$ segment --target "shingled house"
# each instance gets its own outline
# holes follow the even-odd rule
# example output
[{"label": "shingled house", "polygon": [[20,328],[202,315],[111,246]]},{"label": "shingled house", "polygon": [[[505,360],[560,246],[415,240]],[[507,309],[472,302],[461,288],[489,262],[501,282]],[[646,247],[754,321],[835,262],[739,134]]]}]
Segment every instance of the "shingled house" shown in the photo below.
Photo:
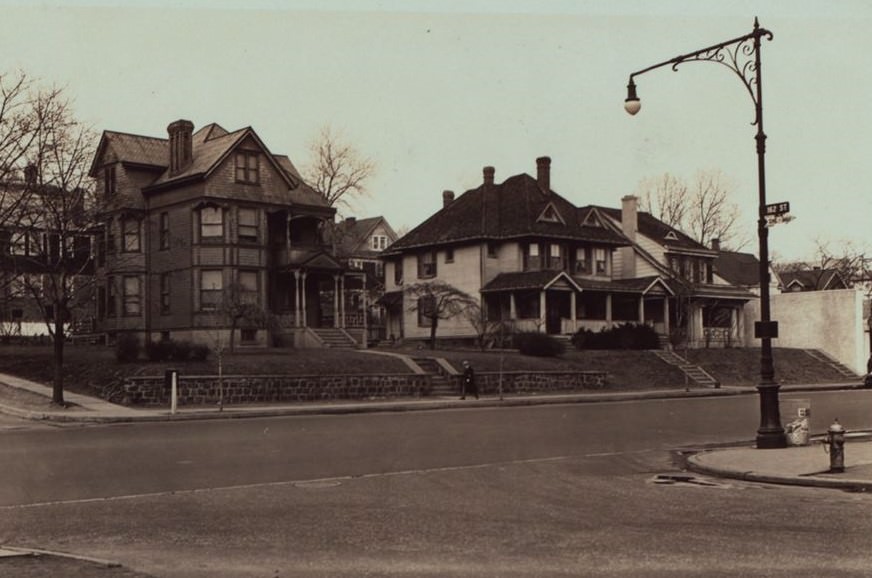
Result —
[{"label": "shingled house", "polygon": [[[489,319],[507,322],[514,331],[537,331],[555,335],[569,335],[581,328],[597,330],[623,323],[647,323],[665,338],[680,326],[693,346],[737,343],[742,333],[739,327],[741,306],[754,296],[713,276],[712,263],[717,254],[639,209],[635,196],[624,197],[621,209],[592,206],[578,207],[550,188],[550,157],[537,158],[537,177],[521,173],[496,184],[493,167],[484,168],[482,184],[456,198],[451,190],[443,193],[443,208],[393,244],[386,253],[386,294],[383,301],[388,308],[388,332],[406,339],[425,339],[429,332],[428,320],[415,312],[402,288],[417,282],[438,278],[479,299]],[[440,338],[472,338],[476,334],[469,322],[459,316],[439,325]]]},{"label": "shingled house", "polygon": [[170,338],[206,342],[229,338],[230,325],[226,311],[228,300],[252,304],[271,315],[273,326],[243,320],[235,342],[251,346],[285,345],[318,346],[333,338],[351,342],[346,320],[345,281],[360,274],[346,271],[334,257],[321,232],[334,218],[335,210],[305,183],[288,157],[271,153],[251,127],[229,132],[216,124],[209,124],[194,132],[191,121],[181,120],[169,124],[167,139],[104,131],[90,170],[107,210],[102,214],[103,233],[98,244],[98,298],[97,327],[112,339],[121,332],[130,332],[147,339]]}]

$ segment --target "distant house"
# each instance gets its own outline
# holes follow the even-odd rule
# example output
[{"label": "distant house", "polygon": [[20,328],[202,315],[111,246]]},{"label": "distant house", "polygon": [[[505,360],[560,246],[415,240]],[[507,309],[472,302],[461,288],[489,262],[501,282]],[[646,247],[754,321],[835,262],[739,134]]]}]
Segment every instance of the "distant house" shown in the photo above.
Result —
[{"label": "distant house", "polygon": [[[72,327],[90,327],[94,312],[92,285],[93,266],[92,255],[92,233],[85,218],[84,191],[67,192],[53,186],[39,185],[38,168],[30,164],[23,172],[23,179],[10,170],[9,177],[0,183],[0,214],[3,218],[0,228],[0,338],[6,340],[49,335],[48,324],[60,319],[68,330]],[[66,286],[66,299],[55,299],[55,295],[64,294],[54,288]],[[64,311],[55,311],[57,302],[65,303]]]},{"label": "distant house", "polygon": [[[403,339],[424,339],[429,333],[429,320],[409,302],[404,287],[429,280],[441,280],[477,298],[488,319],[508,324],[513,331],[536,331],[556,335],[570,335],[583,328],[595,331],[622,323],[643,323],[651,325],[666,339],[679,326],[692,345],[735,343],[742,333],[738,326],[742,305],[754,296],[744,290],[713,278],[712,265],[716,253],[638,209],[636,197],[624,197],[620,210],[595,206],[578,207],[550,188],[550,157],[537,158],[537,177],[521,173],[496,184],[492,166],[483,169],[483,184],[456,197],[452,191],[443,192],[443,208],[394,243],[384,254],[386,265],[386,293],[383,301],[388,309],[388,332]],[[439,325],[439,337],[471,338],[475,331],[467,320],[457,317]]]},{"label": "distant house", "polygon": [[[332,238],[335,245],[336,255],[350,272],[362,272],[357,285],[349,279],[348,286],[352,307],[356,311],[363,312],[362,302],[366,298],[368,317],[365,322],[370,340],[385,340],[384,310],[379,301],[383,294],[385,285],[384,264],[380,256],[399,237],[383,216],[359,219],[354,217],[349,217],[332,227]],[[363,318],[354,321],[360,325],[364,324]]]},{"label": "distant house", "polygon": [[781,289],[784,292],[817,291],[843,289],[849,288],[850,284],[847,282],[839,271],[835,269],[823,269],[819,267],[814,267],[810,269],[787,271],[780,272],[781,284]]},{"label": "distant house", "polygon": [[207,342],[228,339],[232,328],[226,308],[236,302],[249,304],[269,314],[272,324],[246,319],[237,327],[236,342],[248,347],[287,344],[303,347],[324,345],[328,333],[349,342],[349,322],[353,316],[344,295],[348,274],[321,233],[334,221],[335,210],[303,181],[288,156],[273,154],[250,127],[229,132],[217,124],[209,124],[194,132],[192,122],[179,119],[168,126],[166,139],[105,130],[90,169],[106,209],[101,216],[102,233],[98,245],[98,328],[112,340],[121,333],[133,333],[147,340],[167,338]]},{"label": "distant house", "polygon": [[[717,277],[732,285],[746,289],[756,295],[760,295],[760,275],[759,260],[754,254],[721,249],[719,239],[713,239],[711,249],[717,253],[714,263],[714,272]],[[781,278],[777,272],[769,267],[770,291],[778,289],[781,285]]]}]

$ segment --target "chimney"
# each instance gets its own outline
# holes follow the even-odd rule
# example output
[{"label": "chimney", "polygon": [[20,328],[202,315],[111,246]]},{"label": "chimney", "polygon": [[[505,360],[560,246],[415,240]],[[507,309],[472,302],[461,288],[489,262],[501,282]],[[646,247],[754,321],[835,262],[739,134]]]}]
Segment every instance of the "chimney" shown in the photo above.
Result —
[{"label": "chimney", "polygon": [[356,217],[352,216],[345,218],[345,222],[346,226],[351,227],[355,225],[356,223]]},{"label": "chimney", "polygon": [[454,192],[449,190],[445,190],[442,194],[443,204],[443,208],[451,204],[454,200]]},{"label": "chimney", "polygon": [[622,197],[621,224],[623,233],[631,240],[635,242],[638,229],[638,198],[632,195]]},{"label": "chimney", "polygon": [[[635,243],[638,229],[638,198],[632,195],[627,195],[622,198],[621,221],[621,225],[623,233],[631,242]],[[619,247],[621,278],[624,279],[635,278],[637,274],[636,267],[636,254],[634,246]]]},{"label": "chimney", "polygon": [[537,168],[537,181],[540,188],[546,195],[550,193],[550,169],[551,159],[547,156],[536,158]]},{"label": "chimney", "polygon": [[715,251],[720,251],[721,249],[720,243],[720,239],[718,238],[713,238],[711,241],[711,249]]},{"label": "chimney", "polygon": [[38,176],[38,169],[36,165],[30,162],[24,169],[25,183],[29,186],[33,186],[37,184]]},{"label": "chimney", "polygon": [[169,137],[169,163],[170,175],[174,175],[186,169],[192,160],[192,135],[194,126],[192,122],[187,120],[178,120],[168,125],[167,130]]},{"label": "chimney", "polygon": [[490,166],[483,167],[483,181],[486,188],[491,187],[494,183],[494,179],[495,171],[494,167]]}]

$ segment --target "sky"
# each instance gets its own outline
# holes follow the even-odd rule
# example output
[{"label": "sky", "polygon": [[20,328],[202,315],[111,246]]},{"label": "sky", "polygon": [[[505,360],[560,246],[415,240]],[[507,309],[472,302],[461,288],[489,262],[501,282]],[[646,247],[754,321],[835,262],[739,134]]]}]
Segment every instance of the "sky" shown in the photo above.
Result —
[{"label": "sky", "polygon": [[590,204],[619,207],[622,196],[638,192],[639,181],[668,173],[691,182],[698,171],[719,170],[729,182],[731,198],[740,207],[746,252],[757,253],[756,214],[759,200],[753,101],[739,77],[713,62],[686,63],[673,72],[668,65],[635,78],[643,109],[633,118],[622,109],[629,73],[752,32],[754,17],[775,36],[761,47],[767,202],[790,202],[792,221],[770,228],[769,251],[776,260],[813,260],[818,242],[827,243],[834,253],[847,244],[862,248],[872,246],[872,146],[872,109],[857,98],[872,93],[872,3],[865,0],[716,1],[448,0],[180,0],[29,2],[0,0],[0,74],[21,70],[46,85],[62,86],[73,100],[76,116],[95,128],[166,138],[166,125],[183,117],[199,127],[214,122],[229,130],[251,126],[274,154],[288,154],[298,167],[308,163],[310,142],[328,125],[377,165],[366,196],[354,202],[354,217],[384,216],[394,229],[413,228],[440,208],[444,189],[460,194],[481,184],[483,166],[495,166],[497,182],[519,173],[536,174],[536,157],[552,157],[552,189],[579,206]]}]

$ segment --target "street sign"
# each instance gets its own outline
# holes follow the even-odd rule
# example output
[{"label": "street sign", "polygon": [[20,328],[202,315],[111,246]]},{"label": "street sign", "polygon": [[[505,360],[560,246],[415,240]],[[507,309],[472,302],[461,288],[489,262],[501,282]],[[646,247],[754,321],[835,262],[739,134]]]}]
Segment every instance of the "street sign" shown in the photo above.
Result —
[{"label": "street sign", "polygon": [[781,203],[767,204],[765,207],[765,216],[774,216],[786,214],[790,211],[790,207],[789,202],[779,202]]},{"label": "street sign", "polygon": [[778,321],[769,321],[765,322],[761,321],[756,321],[754,324],[754,328],[755,338],[778,338]]}]

